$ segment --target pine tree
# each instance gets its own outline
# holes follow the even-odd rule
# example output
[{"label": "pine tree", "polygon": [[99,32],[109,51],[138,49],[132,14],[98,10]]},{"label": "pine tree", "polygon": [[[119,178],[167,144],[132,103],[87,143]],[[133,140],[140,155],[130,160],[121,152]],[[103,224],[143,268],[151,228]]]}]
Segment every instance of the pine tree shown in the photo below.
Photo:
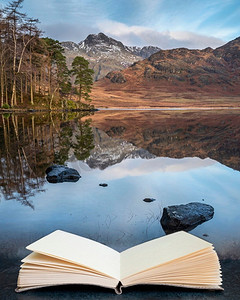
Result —
[{"label": "pine tree", "polygon": [[89,102],[91,101],[90,97],[89,93],[90,94],[93,82],[93,77],[94,72],[93,70],[89,68],[89,62],[82,57],[78,56],[76,56],[73,61],[72,64],[72,69],[71,71],[74,76],[75,74],[75,79],[74,83],[76,84],[79,103],[80,108],[82,99]]},{"label": "pine tree", "polygon": [[[48,59],[47,58],[48,64],[48,93],[51,97],[50,104],[50,110],[52,106],[52,102],[56,93],[60,99],[60,96],[66,96],[66,94],[70,93],[71,89],[71,83],[69,77],[69,71],[67,67],[66,61],[66,57],[64,55],[64,50],[58,40],[54,40],[50,38],[43,38],[46,46],[47,53]],[[64,107],[63,101],[62,104]]]}]

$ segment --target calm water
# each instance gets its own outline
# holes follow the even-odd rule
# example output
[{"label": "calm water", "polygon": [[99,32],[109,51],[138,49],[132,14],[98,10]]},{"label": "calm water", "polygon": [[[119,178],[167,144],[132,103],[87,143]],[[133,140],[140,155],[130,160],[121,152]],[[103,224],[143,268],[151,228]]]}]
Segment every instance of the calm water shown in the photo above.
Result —
[{"label": "calm water", "polygon": [[[200,202],[212,205],[215,211],[213,219],[198,226],[192,233],[213,243],[223,264],[223,274],[227,279],[230,273],[233,282],[230,289],[225,279],[225,294],[201,292],[192,293],[188,291],[176,290],[175,294],[182,299],[221,298],[237,299],[233,295],[240,291],[239,284],[240,237],[240,115],[238,110],[218,111],[101,111],[89,116],[75,114],[43,115],[0,115],[0,279],[0,293],[4,299],[52,299],[91,298],[91,288],[83,291],[64,289],[36,291],[18,295],[14,293],[20,261],[29,252],[24,248],[35,240],[57,229],[61,229],[102,242],[119,251],[151,239],[165,235],[160,223],[163,208],[169,205]],[[78,170],[81,176],[79,182],[51,184],[45,180],[45,169],[54,163],[63,164]],[[163,296],[174,300],[171,290],[147,290],[140,291],[145,298]],[[99,298],[115,297],[111,292],[100,289],[93,293]],[[122,297],[141,298],[136,290],[131,290]],[[143,201],[146,196],[157,200],[148,204]],[[108,187],[100,187],[99,183],[107,183]]]}]

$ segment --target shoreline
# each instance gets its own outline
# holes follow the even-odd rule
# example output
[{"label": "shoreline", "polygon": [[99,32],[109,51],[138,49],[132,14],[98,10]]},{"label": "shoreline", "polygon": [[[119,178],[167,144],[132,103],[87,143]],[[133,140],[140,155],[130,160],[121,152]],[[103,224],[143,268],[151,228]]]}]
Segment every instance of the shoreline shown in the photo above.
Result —
[{"label": "shoreline", "polygon": [[140,106],[138,107],[99,107],[92,109],[69,109],[71,110],[57,109],[52,110],[46,109],[1,109],[0,107],[0,113],[44,113],[48,112],[49,113],[80,112],[90,112],[105,111],[103,110],[110,111],[166,111],[177,110],[181,111],[186,110],[236,110],[240,110],[240,106],[206,106],[202,107],[196,106],[197,107],[191,106],[168,106],[144,107]]},{"label": "shoreline", "polygon": [[155,111],[174,110],[214,110],[240,110],[240,107],[223,106],[213,107],[215,106],[207,107],[193,107],[189,106],[185,107],[179,107],[175,106],[177,107],[107,107],[109,108],[103,107],[105,108],[98,107],[97,110],[101,111],[105,110],[120,111],[128,111],[126,110],[133,111],[151,111],[151,110]]},{"label": "shoreline", "polygon": [[0,108],[0,113],[35,113],[40,113],[38,112],[47,113],[45,112],[53,113],[57,113],[62,112],[60,113],[69,112],[91,112],[98,111],[98,109],[97,108],[89,109],[51,109],[53,110],[47,109],[28,109],[30,108],[22,109],[4,109]]}]

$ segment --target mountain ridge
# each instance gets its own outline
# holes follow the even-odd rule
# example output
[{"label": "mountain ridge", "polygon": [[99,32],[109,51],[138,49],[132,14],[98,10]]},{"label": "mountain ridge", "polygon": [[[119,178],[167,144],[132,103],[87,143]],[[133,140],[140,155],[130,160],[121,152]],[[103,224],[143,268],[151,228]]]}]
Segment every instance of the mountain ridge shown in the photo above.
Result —
[{"label": "mountain ridge", "polygon": [[136,47],[132,47],[126,46],[121,42],[114,39],[101,32],[97,34],[91,34],[86,37],[86,39],[78,43],[72,42],[71,41],[61,42],[61,44],[64,49],[67,60],[67,64],[70,66],[75,56],[82,56],[89,61],[91,67],[94,71],[94,79],[97,80],[103,77],[113,70],[121,70],[131,65],[135,62],[143,59],[147,57],[160,50],[160,48],[152,46]]}]

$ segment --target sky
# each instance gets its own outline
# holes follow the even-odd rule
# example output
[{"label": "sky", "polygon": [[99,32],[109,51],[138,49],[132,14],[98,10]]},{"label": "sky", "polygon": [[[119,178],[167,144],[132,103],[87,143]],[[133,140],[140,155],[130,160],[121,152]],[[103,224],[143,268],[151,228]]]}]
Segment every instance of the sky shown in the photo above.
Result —
[{"label": "sky", "polygon": [[[38,18],[40,22],[39,27],[44,31],[44,35],[62,41],[73,41],[78,43],[86,38],[90,34],[95,34],[102,32],[111,37],[121,41],[126,45],[133,46],[141,46],[150,45],[157,46],[163,49],[168,49],[180,47],[195,48],[203,49],[209,46],[215,48],[221,45],[240,36],[240,0],[40,0],[24,0],[22,11],[26,13],[29,17]],[[10,1],[6,0],[0,0],[1,7],[3,7]]]}]

